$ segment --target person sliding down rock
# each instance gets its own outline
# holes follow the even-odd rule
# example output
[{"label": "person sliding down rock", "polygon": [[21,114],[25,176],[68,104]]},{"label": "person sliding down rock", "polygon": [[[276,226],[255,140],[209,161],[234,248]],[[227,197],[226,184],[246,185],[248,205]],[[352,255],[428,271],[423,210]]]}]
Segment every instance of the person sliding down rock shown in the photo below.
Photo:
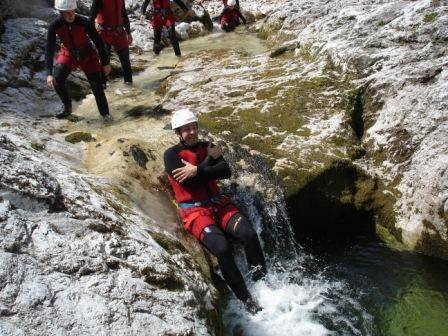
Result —
[{"label": "person sliding down rock", "polygon": [[195,114],[188,109],[180,109],[173,114],[171,124],[173,129],[179,137],[179,143],[165,151],[164,156],[165,169],[174,193],[175,199],[179,207],[179,212],[186,230],[202,243],[210,252],[216,256],[223,276],[229,286],[238,298],[242,301],[249,312],[255,313],[261,310],[258,304],[251,296],[246,286],[244,279],[235,262],[230,243],[228,238],[232,237],[243,244],[247,260],[254,280],[258,280],[266,275],[266,266],[264,257],[258,237],[248,220],[241,214],[229,197],[220,193],[216,181],[223,179],[228,179],[231,175],[230,167],[223,157],[221,148],[205,141],[198,141],[198,120]]},{"label": "person sliding down rock", "polygon": [[132,36],[130,30],[130,25],[128,16],[126,10],[124,0],[93,0],[90,12],[90,19],[92,23],[97,22],[97,30],[105,45],[107,51],[110,55],[112,45],[113,46],[118,55],[123,71],[123,75],[125,84],[132,85],[132,74],[129,51],[129,45],[132,44]]},{"label": "person sliding down rock", "polygon": [[[170,4],[170,0],[153,0],[153,9],[152,7],[153,14],[151,22],[152,27],[154,31],[154,41],[153,50],[156,55],[158,55],[162,49],[161,41],[162,35],[162,30],[165,25],[170,31],[170,39],[176,56],[179,57],[181,56],[180,46],[176,36],[175,27],[175,23],[176,19],[171,9]],[[146,10],[150,0],[145,0],[142,6],[141,10],[141,14],[140,21],[144,22]],[[174,0],[186,13],[191,13],[185,4],[180,0]]]},{"label": "person sliding down rock", "polygon": [[[109,57],[102,41],[91,22],[86,17],[75,14],[76,4],[76,0],[55,0],[55,8],[59,11],[61,15],[51,23],[48,29],[46,51],[47,85],[54,89],[62,101],[64,106],[64,110],[55,117],[62,118],[69,116],[72,112],[72,103],[66,85],[66,80],[69,74],[74,70],[79,67],[84,71],[91,87],[93,93],[100,113],[106,121],[111,120],[108,104],[104,91],[102,83],[103,71],[106,76],[110,73]],[[62,44],[56,59],[56,64],[53,69],[55,48],[56,44],[56,35]],[[95,46],[96,50],[92,44],[92,41]]]},{"label": "person sliding down rock", "polygon": [[246,25],[246,20],[239,10],[239,3],[235,0],[224,1],[224,8],[220,15],[219,15],[218,19],[221,25],[221,28],[227,32],[233,31],[239,24],[239,19]]}]

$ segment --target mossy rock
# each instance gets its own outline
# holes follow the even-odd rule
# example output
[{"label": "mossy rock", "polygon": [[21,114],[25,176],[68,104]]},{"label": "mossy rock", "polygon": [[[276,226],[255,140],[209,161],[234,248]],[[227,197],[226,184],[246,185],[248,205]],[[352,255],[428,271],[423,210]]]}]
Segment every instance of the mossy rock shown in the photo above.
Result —
[{"label": "mossy rock", "polygon": [[36,143],[31,143],[31,147],[35,150],[39,151],[43,151],[45,149],[45,145],[44,144]]},{"label": "mossy rock", "polygon": [[436,12],[432,12],[430,13],[426,13],[424,17],[423,21],[427,23],[430,23],[435,21],[438,15],[438,13]]},{"label": "mossy rock", "polygon": [[270,58],[274,58],[279,56],[282,55],[288,51],[288,47],[284,46],[279,48],[278,48],[271,52],[269,56]]},{"label": "mossy rock", "polygon": [[92,133],[84,132],[75,132],[70,134],[65,137],[65,141],[69,142],[73,144],[83,141],[86,142],[90,142],[95,140],[91,134]]},{"label": "mossy rock", "polygon": [[176,276],[176,271],[171,268],[165,273],[161,273],[156,269],[152,267],[148,266],[140,270],[140,274],[144,277],[146,283],[156,286],[157,288],[166,289],[172,291],[180,291],[184,290],[184,284],[181,279]]},{"label": "mossy rock", "polygon": [[423,220],[423,222],[425,229],[422,233],[420,238],[415,246],[415,250],[423,253],[430,256],[433,256],[447,260],[448,260],[448,241],[441,236],[435,225],[427,220]]},{"label": "mossy rock", "polygon": [[163,248],[167,251],[170,252],[187,252],[184,246],[177,239],[173,238],[168,235],[164,233],[156,232],[151,232],[150,234],[153,239]]}]

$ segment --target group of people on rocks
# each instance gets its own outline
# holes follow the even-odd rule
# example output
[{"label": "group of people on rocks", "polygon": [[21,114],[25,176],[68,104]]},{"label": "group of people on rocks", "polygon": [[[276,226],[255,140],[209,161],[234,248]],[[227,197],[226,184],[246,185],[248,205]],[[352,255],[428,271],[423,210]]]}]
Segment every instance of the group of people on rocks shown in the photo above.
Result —
[{"label": "group of people on rocks", "polygon": [[[63,103],[63,109],[56,118],[64,118],[72,114],[72,103],[66,84],[66,80],[69,74],[77,68],[81,68],[86,75],[101,115],[106,121],[112,120],[104,90],[107,78],[111,70],[110,64],[110,54],[113,47],[119,58],[123,71],[124,83],[132,86],[132,73],[129,48],[133,40],[124,0],[93,0],[89,18],[76,14],[77,5],[76,0],[55,0],[55,8],[62,14],[56,20],[51,23],[48,30],[46,52],[47,85],[54,89]],[[152,17],[151,24],[154,31],[154,39],[153,50],[155,54],[159,54],[162,48],[161,42],[163,26],[168,28],[172,45],[176,56],[180,57],[181,53],[175,30],[175,23],[176,19],[171,9],[170,0],[152,0]],[[239,0],[223,0],[224,9],[219,17],[222,29],[228,32],[233,30],[239,23],[240,18],[245,24],[246,21],[239,10]],[[150,0],[144,0],[141,9],[141,21],[144,21],[147,8]],[[195,15],[181,0],[174,0],[187,14]],[[54,63],[57,36],[61,43],[61,47]]]},{"label": "group of people on rocks", "polygon": [[[175,112],[172,117],[172,128],[179,137],[179,143],[166,151],[164,157],[165,168],[179,208],[179,213],[186,229],[212,253],[216,256],[224,279],[249,312],[256,313],[261,309],[249,292],[243,277],[235,262],[228,237],[235,239],[243,244],[246,256],[253,280],[258,280],[266,275],[266,264],[258,237],[247,218],[243,216],[228,196],[221,194],[217,185],[217,180],[228,179],[231,174],[230,167],[223,157],[221,147],[198,139],[198,118],[190,109],[182,109]],[[104,83],[111,70],[110,64],[110,55],[112,47],[118,55],[123,71],[125,84],[132,85],[133,80],[129,52],[129,46],[133,40],[124,0],[93,0],[89,18],[75,13],[77,7],[76,0],[55,0],[55,8],[62,14],[51,23],[48,29],[46,53],[47,84],[56,91],[63,103],[64,108],[57,118],[64,118],[72,114],[72,102],[66,86],[66,78],[75,68],[81,68],[85,73],[95,98],[101,116],[106,120],[112,120],[104,90]],[[171,40],[176,56],[182,56],[175,32],[175,18],[171,10],[169,0],[153,0],[153,14],[151,23],[154,30],[154,53],[159,54],[161,50],[160,44],[163,26],[168,27]],[[239,20],[246,21],[239,10],[239,0],[223,0],[224,8],[219,18],[223,30],[231,31],[239,24]],[[143,22],[149,0],[145,0],[142,6],[141,18]],[[54,62],[57,36],[62,44]],[[189,12],[187,6],[180,0],[174,0],[185,12]]]}]

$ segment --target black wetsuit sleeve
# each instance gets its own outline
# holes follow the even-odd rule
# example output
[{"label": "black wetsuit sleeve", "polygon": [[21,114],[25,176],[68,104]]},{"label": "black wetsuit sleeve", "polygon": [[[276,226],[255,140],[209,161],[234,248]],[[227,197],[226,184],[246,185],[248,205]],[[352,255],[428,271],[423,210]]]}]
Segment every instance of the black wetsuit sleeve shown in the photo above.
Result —
[{"label": "black wetsuit sleeve", "polygon": [[[209,180],[212,179],[218,180],[231,178],[231,171],[229,166],[222,156],[217,159],[213,159],[211,156],[207,156],[207,157],[198,167],[198,177]],[[205,164],[208,158],[212,158],[208,162],[212,164]]]},{"label": "black wetsuit sleeve", "polygon": [[103,5],[103,1],[101,0],[93,0],[92,5],[90,11],[90,16],[89,18],[92,23],[93,25],[94,23],[99,11],[100,11]]},{"label": "black wetsuit sleeve", "polygon": [[[180,168],[185,166],[177,152],[176,147],[173,147],[164,152],[164,159],[165,171],[173,178],[173,170]],[[199,186],[205,182],[199,178],[197,174],[196,176],[186,180],[180,184],[188,188],[194,188]]]},{"label": "black wetsuit sleeve", "polygon": [[180,0],[174,0],[174,2],[180,6],[184,11],[188,11],[188,7]]},{"label": "black wetsuit sleeve", "polygon": [[52,75],[53,73],[53,68],[54,56],[56,45],[56,30],[55,32],[56,21],[55,21],[50,24],[50,25],[48,29],[47,36],[46,48],[45,57],[45,61],[47,73],[47,75]]},{"label": "black wetsuit sleeve", "polygon": [[150,1],[151,0],[145,0],[141,8],[141,14],[144,15],[145,15],[147,7]]},{"label": "black wetsuit sleeve", "polygon": [[100,59],[103,66],[108,65],[110,62],[110,57],[108,52],[107,54],[104,44],[102,40],[98,34],[92,22],[87,20],[86,20],[84,24],[85,25],[85,29],[88,35],[95,45],[96,48],[99,54]]},{"label": "black wetsuit sleeve", "polygon": [[125,3],[123,0],[122,13],[123,20],[125,31],[126,29],[127,34],[129,34],[131,33],[130,26],[129,18],[126,10]]},{"label": "black wetsuit sleeve", "polygon": [[244,16],[242,14],[238,8],[236,11],[239,18],[241,19],[244,24],[246,24],[246,20]]}]

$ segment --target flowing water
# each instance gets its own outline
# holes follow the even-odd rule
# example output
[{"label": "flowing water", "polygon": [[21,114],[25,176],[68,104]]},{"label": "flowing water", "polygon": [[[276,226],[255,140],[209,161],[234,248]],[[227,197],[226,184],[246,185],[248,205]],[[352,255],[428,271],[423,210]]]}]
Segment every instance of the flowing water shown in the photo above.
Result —
[{"label": "flowing water", "polygon": [[[224,322],[227,335],[289,335],[419,335],[448,336],[448,263],[419,255],[388,245],[374,238],[360,237],[350,245],[321,247],[319,251],[305,250],[292,240],[284,204],[264,204],[264,211],[268,213],[272,225],[268,228],[271,241],[262,243],[271,246],[268,253],[269,273],[265,279],[254,284],[249,281],[251,291],[264,310],[253,316],[249,315],[232,294],[227,297],[224,304]],[[108,97],[114,122],[108,125],[100,121],[93,99],[89,95],[74,111],[80,120],[71,129],[90,131],[101,141],[106,142],[111,139],[132,138],[141,141],[164,141],[169,133],[165,126],[169,119],[154,108],[161,100],[156,91],[162,81],[173,71],[182,71],[175,68],[177,61],[169,47],[156,59],[151,54],[145,55],[148,66],[147,70],[135,77],[134,87],[124,87],[120,81],[113,82],[108,89]],[[252,35],[239,33],[215,34],[181,43],[181,48],[184,55],[210,49],[233,48],[252,55],[268,51],[262,42]],[[259,232],[267,229],[257,208],[250,204],[250,196],[243,193],[237,196],[250,209],[248,214]],[[113,168],[103,164],[104,158],[92,151],[85,163],[92,171],[100,174]],[[136,118],[127,117],[130,111],[142,115]],[[240,255],[239,263],[244,271],[245,264]]]}]

